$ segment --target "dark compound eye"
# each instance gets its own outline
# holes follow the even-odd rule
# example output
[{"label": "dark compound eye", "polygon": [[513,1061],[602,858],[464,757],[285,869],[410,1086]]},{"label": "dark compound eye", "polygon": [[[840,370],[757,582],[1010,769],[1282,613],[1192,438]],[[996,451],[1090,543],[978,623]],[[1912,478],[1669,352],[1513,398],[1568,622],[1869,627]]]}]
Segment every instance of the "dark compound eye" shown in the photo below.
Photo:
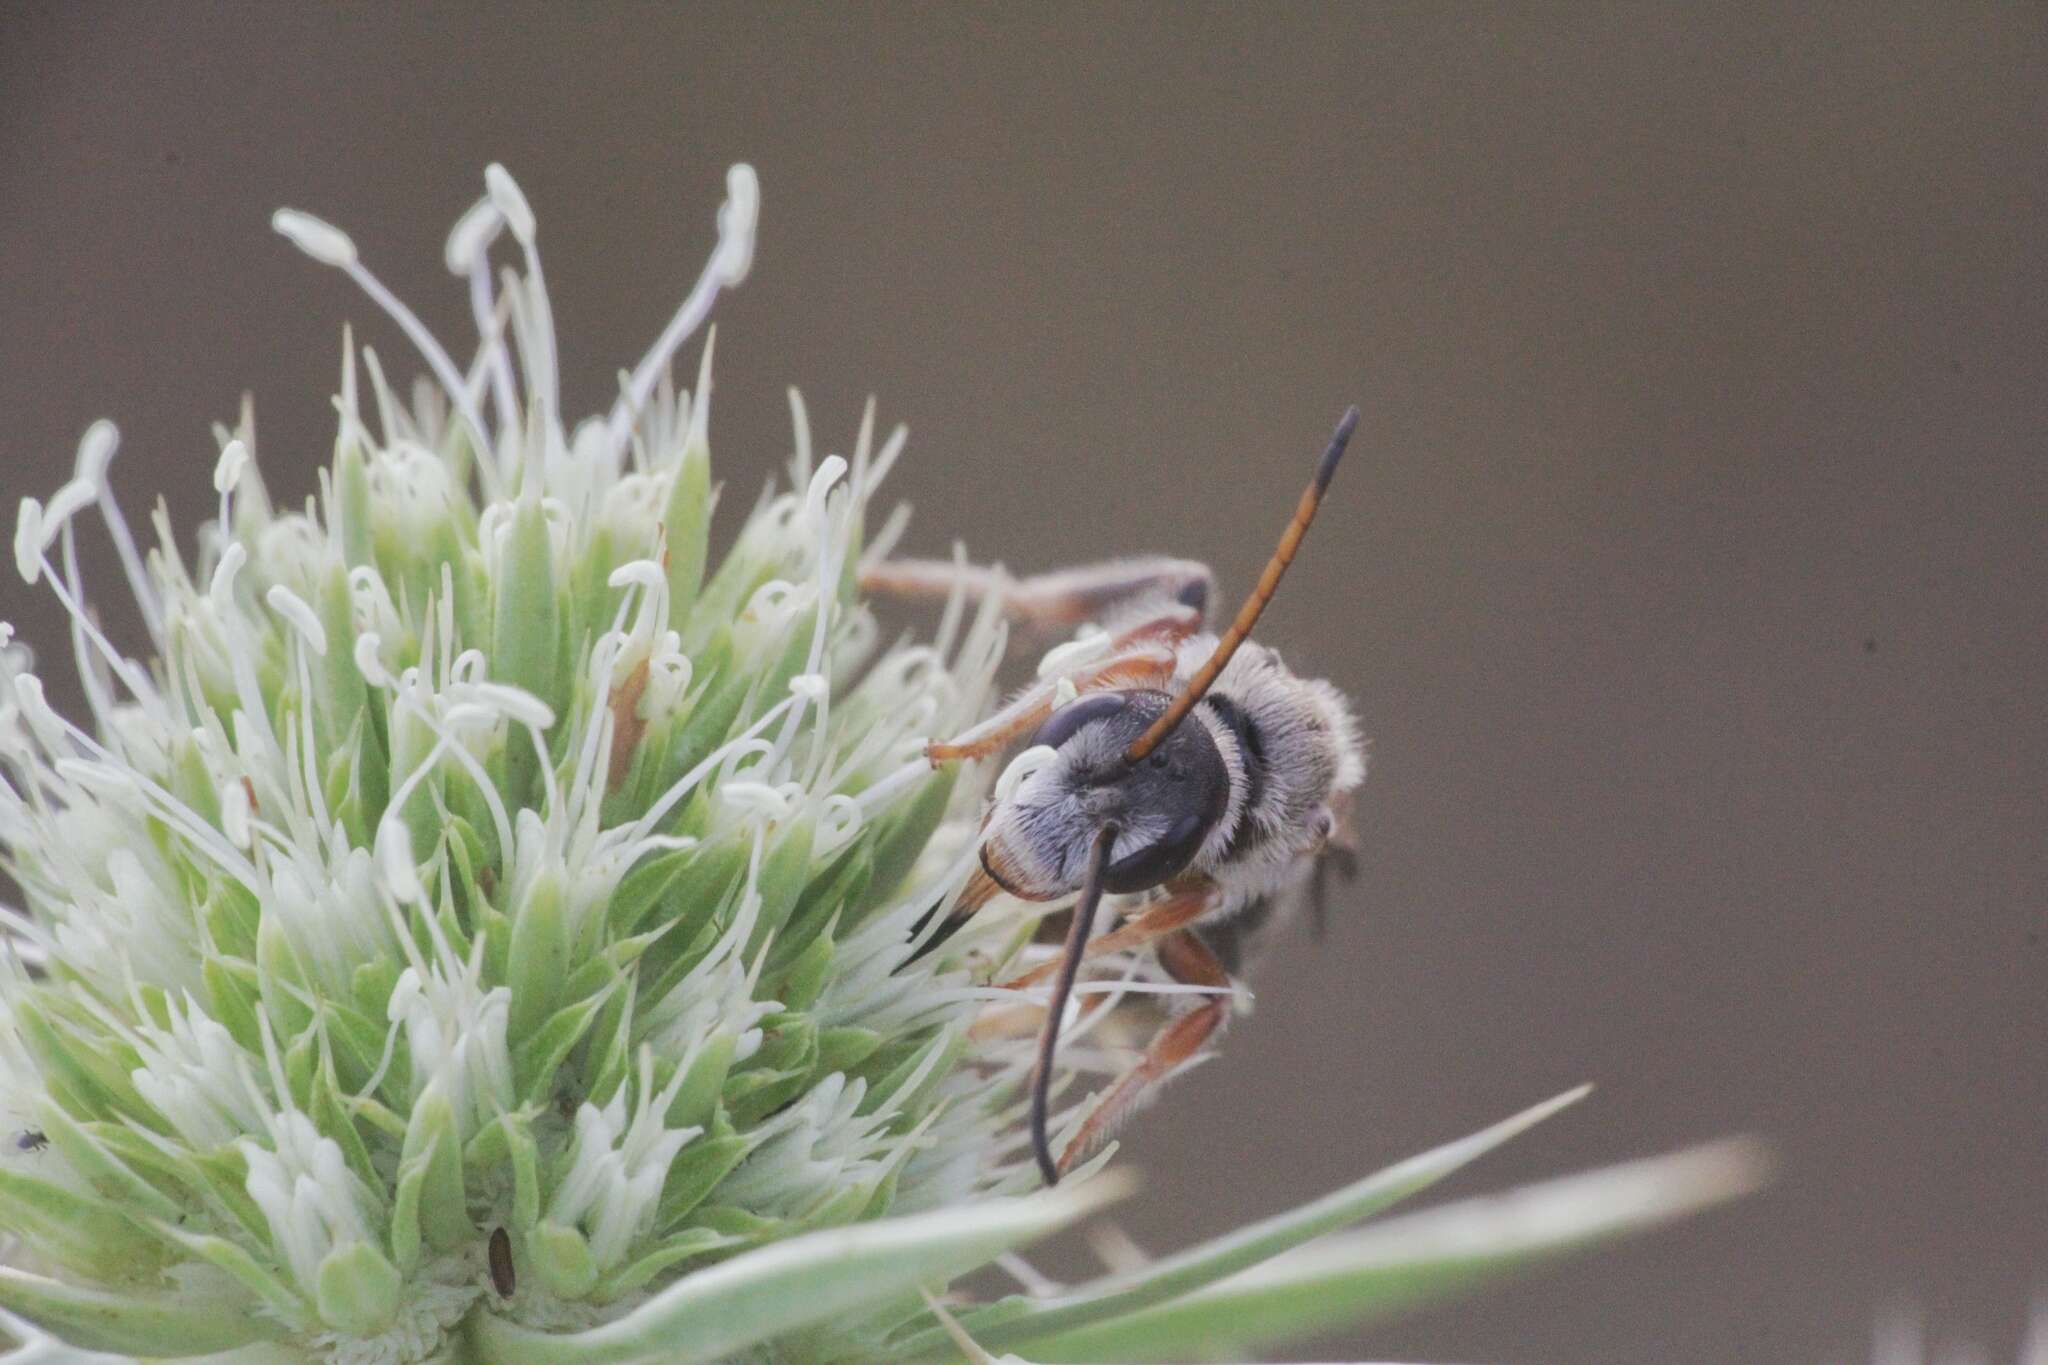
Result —
[{"label": "dark compound eye", "polygon": [[1194,859],[1214,819],[1210,809],[1195,809],[1183,813],[1160,839],[1142,846],[1110,865],[1105,876],[1105,885],[1111,892],[1123,894],[1144,890],[1161,884],[1185,869]]},{"label": "dark compound eye", "polygon": [[1119,714],[1128,704],[1128,698],[1120,692],[1102,692],[1080,697],[1052,713],[1029,741],[1029,747],[1044,745],[1058,749],[1085,725]]}]

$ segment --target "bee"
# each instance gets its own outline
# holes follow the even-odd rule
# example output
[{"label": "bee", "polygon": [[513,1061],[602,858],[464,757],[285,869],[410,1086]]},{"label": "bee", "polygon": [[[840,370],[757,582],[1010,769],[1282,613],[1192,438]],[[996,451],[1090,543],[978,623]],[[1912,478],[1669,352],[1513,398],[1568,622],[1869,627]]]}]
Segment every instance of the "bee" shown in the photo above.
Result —
[{"label": "bee", "polygon": [[24,1153],[35,1153],[43,1151],[50,1145],[50,1140],[46,1133],[37,1129],[25,1129],[14,1136],[14,1145],[17,1151]]},{"label": "bee", "polygon": [[[1148,1090],[1198,1053],[1223,1024],[1234,973],[1251,939],[1315,890],[1324,853],[1346,840],[1349,797],[1365,776],[1362,744],[1350,705],[1331,683],[1294,675],[1274,650],[1248,640],[1318,509],[1357,422],[1354,407],[1344,414],[1256,587],[1220,638],[1203,630],[1213,582],[1205,566],[1181,559],[1125,561],[1005,584],[995,572],[916,560],[883,562],[864,574],[864,587],[907,595],[1003,592],[1005,609],[1031,627],[1051,628],[1101,616],[1107,635],[1092,651],[1051,668],[1049,676],[968,732],[926,748],[934,765],[1044,746],[1051,754],[986,811],[976,871],[956,901],[954,916],[969,915],[999,892],[1036,903],[1077,897],[1061,957],[1006,983],[1019,989],[1054,978],[1030,1089],[1033,1154],[1048,1185],[1097,1147]],[[1208,989],[1166,1024],[1136,1063],[1115,1082],[1055,1160],[1047,1132],[1050,1086],[1062,1017],[1084,959],[1149,943],[1170,978]],[[1091,938],[1104,894],[1146,896],[1122,926]]]}]

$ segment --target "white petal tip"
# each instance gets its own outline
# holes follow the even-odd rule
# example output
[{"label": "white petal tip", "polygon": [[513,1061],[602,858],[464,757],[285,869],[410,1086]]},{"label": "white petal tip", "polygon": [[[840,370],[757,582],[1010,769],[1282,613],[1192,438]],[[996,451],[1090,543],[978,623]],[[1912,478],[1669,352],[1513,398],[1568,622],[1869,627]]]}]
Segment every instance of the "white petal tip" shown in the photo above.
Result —
[{"label": "white petal tip", "polygon": [[485,170],[485,180],[489,197],[518,241],[523,245],[530,245],[534,240],[537,226],[535,216],[524,194],[511,175],[501,164],[493,162]]},{"label": "white petal tip", "polygon": [[338,268],[346,268],[356,263],[357,253],[352,240],[341,230],[311,215],[291,209],[279,209],[272,216],[272,227],[315,261]]}]

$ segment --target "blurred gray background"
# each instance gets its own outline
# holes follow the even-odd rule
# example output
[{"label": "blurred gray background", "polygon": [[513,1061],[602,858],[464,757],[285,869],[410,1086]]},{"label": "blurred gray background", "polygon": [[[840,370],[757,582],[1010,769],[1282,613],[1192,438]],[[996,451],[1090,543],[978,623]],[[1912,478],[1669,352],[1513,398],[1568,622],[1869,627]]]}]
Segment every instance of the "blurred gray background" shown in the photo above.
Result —
[{"label": "blurred gray background", "polygon": [[[468,326],[440,244],[493,158],[511,166],[539,211],[573,408],[597,410],[701,266],[728,161],[758,165],[765,201],[755,276],[721,307],[716,461],[743,494],[788,450],[783,385],[802,385],[823,440],[843,449],[869,392],[913,434],[895,489],[918,507],[911,549],[943,553],[953,538],[1022,570],[1137,549],[1205,556],[1242,592],[1341,407],[1365,411],[1351,463],[1262,635],[1354,696],[1372,740],[1362,872],[1321,945],[1295,932],[1260,967],[1257,1013],[1132,1129],[1126,1155],[1151,1175],[1132,1229],[1154,1248],[1224,1229],[1588,1078],[1597,1097],[1457,1182],[1465,1193],[1743,1129],[1774,1139],[1786,1170],[1767,1197],[1320,1351],[1324,1355],[1529,1362],[1858,1360],[1885,1304],[1922,1303],[1936,1340],[1969,1338],[2010,1359],[2030,1294],[2048,1279],[2048,777],[2043,209],[2048,209],[2048,28],[2042,7],[1845,7],[1699,18],[1681,8],[1148,8],[801,10],[410,6],[364,17],[265,7],[11,4],[0,18],[0,493],[50,492],[92,417],[121,422],[120,487],[132,510],[159,488],[187,528],[211,511],[209,427],[253,388],[272,489],[302,496],[329,449],[342,320],[391,357],[406,349],[358,296],[269,233],[269,209],[287,203],[331,217],[444,337]],[[0,614],[48,646],[59,617],[8,574]]]}]

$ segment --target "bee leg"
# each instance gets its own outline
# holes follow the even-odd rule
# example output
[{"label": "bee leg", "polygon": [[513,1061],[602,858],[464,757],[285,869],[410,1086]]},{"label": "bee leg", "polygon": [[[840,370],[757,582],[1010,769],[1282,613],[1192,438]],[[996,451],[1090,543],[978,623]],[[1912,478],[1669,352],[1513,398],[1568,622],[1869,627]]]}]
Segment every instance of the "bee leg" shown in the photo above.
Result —
[{"label": "bee leg", "polygon": [[1086,622],[1115,620],[1129,615],[1132,610],[1169,602],[1193,610],[1198,625],[1205,616],[1215,583],[1208,566],[1195,561],[1157,557],[1113,560],[1014,580],[998,569],[946,560],[890,559],[862,566],[859,582],[862,592],[913,600],[942,600],[959,590],[972,601],[999,593],[1005,615],[1036,636],[1051,637],[1067,633]]},{"label": "bee leg", "polygon": [[[1174,1018],[1154,1039],[1139,1062],[1126,1072],[1096,1106],[1060,1155],[1058,1169],[1063,1174],[1097,1148],[1129,1114],[1147,1091],[1197,1054],[1224,1022],[1228,996],[1206,996],[1197,1007]],[[1161,940],[1158,950],[1160,963],[1177,982],[1228,989],[1230,977],[1212,950],[1190,931],[1183,929]]]},{"label": "bee leg", "polygon": [[[1179,930],[1216,908],[1218,891],[1214,883],[1204,878],[1175,888],[1165,897],[1143,907],[1140,912],[1115,929],[1090,940],[1084,951],[1084,960],[1146,943]],[[1042,964],[1002,984],[1004,988],[1019,989],[1038,984],[1059,969],[1058,959]]]},{"label": "bee leg", "polygon": [[1059,681],[1065,679],[1080,693],[1118,687],[1159,686],[1171,679],[1176,659],[1170,646],[1139,642],[1136,646],[1073,673],[1063,674],[1032,686],[1001,710],[950,741],[935,741],[927,746],[926,756],[933,765],[950,761],[981,758],[996,754],[1035,730],[1053,710]]}]

